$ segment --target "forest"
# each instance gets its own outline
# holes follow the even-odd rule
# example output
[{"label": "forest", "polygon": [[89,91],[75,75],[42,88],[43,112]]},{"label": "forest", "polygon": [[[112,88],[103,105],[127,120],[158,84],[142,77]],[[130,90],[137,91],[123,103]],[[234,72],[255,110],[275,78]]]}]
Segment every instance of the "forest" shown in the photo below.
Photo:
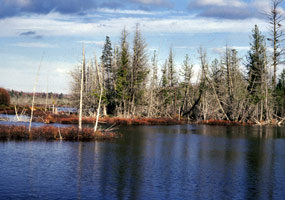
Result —
[{"label": "forest", "polygon": [[199,57],[199,75],[194,74],[192,59],[187,53],[182,64],[175,63],[173,49],[169,48],[169,54],[162,66],[158,65],[158,53],[154,50],[152,55],[148,55],[147,45],[138,24],[134,32],[134,37],[130,44],[128,31],[124,28],[121,33],[120,46],[112,46],[111,39],[107,36],[99,60],[94,54],[94,59],[86,61],[83,47],[82,63],[70,72],[71,78],[72,103],[74,107],[80,108],[80,99],[82,98],[83,115],[94,115],[99,112],[104,116],[116,116],[126,118],[135,118],[142,117],[184,119],[193,120],[224,120],[240,122],[252,122],[258,124],[272,124],[283,123],[285,119],[285,79],[283,38],[282,14],[279,8],[281,1],[272,1],[271,11],[266,14],[270,28],[267,35],[262,34],[257,25],[253,26],[250,44],[250,49],[245,58],[239,57],[237,49],[226,47],[222,57],[210,61],[207,55],[207,50],[201,47],[196,51]]}]

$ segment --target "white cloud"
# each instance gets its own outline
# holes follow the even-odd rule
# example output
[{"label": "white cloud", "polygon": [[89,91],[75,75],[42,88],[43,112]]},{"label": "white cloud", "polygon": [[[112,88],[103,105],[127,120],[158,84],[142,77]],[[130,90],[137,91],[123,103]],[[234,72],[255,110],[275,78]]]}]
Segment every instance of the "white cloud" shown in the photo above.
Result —
[{"label": "white cloud", "polygon": [[70,72],[70,68],[68,68],[64,67],[66,68],[59,67],[61,68],[56,68],[55,72],[56,71],[58,73],[64,74],[68,74]]},{"label": "white cloud", "polygon": [[153,12],[141,10],[125,10],[113,9],[103,8],[99,8],[101,9],[96,9],[96,11],[104,13],[118,14],[122,14],[137,15],[152,15],[155,13]]},{"label": "white cloud", "polygon": [[242,1],[238,0],[197,0],[195,3],[200,6],[223,6],[240,7],[245,7],[246,5],[247,4]]},{"label": "white cloud", "polygon": [[40,42],[22,42],[20,43],[15,43],[10,45],[13,46],[22,47],[29,48],[56,48],[59,46],[55,44],[42,43]]},{"label": "white cloud", "polygon": [[268,12],[269,11],[271,6],[270,5],[270,1],[266,0],[254,0],[253,2],[252,0],[251,6],[257,9],[258,10],[260,10],[264,12]]},{"label": "white cloud", "polygon": [[82,41],[77,41],[77,43],[86,44],[93,44],[100,47],[103,47],[105,43],[105,41],[99,41],[85,40],[80,40]]},{"label": "white cloud", "polygon": [[225,6],[226,4],[224,0],[200,0],[196,2],[198,3],[196,4],[203,6],[213,5],[220,6]]},{"label": "white cloud", "polygon": [[139,23],[143,32],[156,34],[167,33],[202,33],[225,32],[250,32],[255,23],[264,28],[260,31],[266,31],[267,22],[260,19],[230,20],[209,19],[197,17],[189,15],[165,18],[143,17],[118,17],[103,19],[93,19],[95,20],[87,23],[78,20],[71,17],[59,15],[50,14],[45,16],[19,17],[8,18],[0,20],[0,29],[5,31],[0,32],[0,36],[17,36],[22,32],[29,30],[32,30],[43,36],[80,36],[84,35],[86,36],[119,35],[123,27],[125,27],[129,30],[133,30],[137,23]]},{"label": "white cloud", "polygon": [[165,4],[170,2],[163,0],[133,0],[131,1],[136,2],[149,5],[160,5]]},{"label": "white cloud", "polygon": [[[259,10],[263,13],[270,13],[270,10],[272,6],[271,1],[267,0],[255,0],[251,3],[251,7],[255,8],[255,9]],[[284,15],[285,11],[284,10],[282,7],[278,7],[277,10],[281,15]]]},{"label": "white cloud", "polygon": [[234,46],[230,48],[235,49],[239,51],[246,51],[250,50],[250,46]]},{"label": "white cloud", "polygon": [[189,49],[193,47],[185,46],[173,46],[173,49]]},{"label": "white cloud", "polygon": [[[220,55],[225,53],[227,47],[223,46],[225,47],[221,47],[211,48],[211,49],[213,53],[218,54]],[[241,51],[246,51],[250,50],[250,46],[229,46],[228,48],[237,50],[238,52]]]}]

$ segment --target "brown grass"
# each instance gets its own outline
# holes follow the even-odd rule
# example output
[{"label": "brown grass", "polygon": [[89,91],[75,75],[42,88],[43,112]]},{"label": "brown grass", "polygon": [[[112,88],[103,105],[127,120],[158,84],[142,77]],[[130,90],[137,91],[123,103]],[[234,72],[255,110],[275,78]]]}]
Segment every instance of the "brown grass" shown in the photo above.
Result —
[{"label": "brown grass", "polygon": [[[130,118],[110,117],[102,117],[104,118],[99,118],[99,123],[115,124],[122,125],[166,125],[181,124],[185,122],[174,119],[164,118]],[[43,117],[39,116],[37,121],[41,122],[50,123],[71,124],[78,124],[78,116],[74,115],[54,115],[48,114],[44,116]],[[89,117],[85,117],[81,120],[83,124],[94,124],[96,120],[95,118]]]},{"label": "brown grass", "polygon": [[51,126],[36,127],[32,128],[30,134],[27,127],[23,126],[14,126],[0,125],[0,139],[4,140],[9,139],[13,139],[17,140],[24,139],[38,139],[55,140],[60,139],[60,133],[61,135],[63,140],[74,141],[79,141],[77,140],[84,141],[101,140],[112,139],[117,138],[121,136],[119,133],[107,132],[101,132],[97,131],[95,134],[93,128],[83,128],[81,132],[75,127],[59,128]]},{"label": "brown grass", "polygon": [[131,125],[165,125],[182,124],[183,122],[184,121],[174,120],[176,119],[162,118],[132,118],[134,119],[128,118],[110,117],[106,117],[102,118],[98,121],[110,124],[114,124]]}]

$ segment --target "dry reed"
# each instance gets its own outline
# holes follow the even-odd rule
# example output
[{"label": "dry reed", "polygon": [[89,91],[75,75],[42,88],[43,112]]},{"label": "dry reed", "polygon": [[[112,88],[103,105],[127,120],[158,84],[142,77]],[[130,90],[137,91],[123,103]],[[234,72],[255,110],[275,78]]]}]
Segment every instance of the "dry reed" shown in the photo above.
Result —
[{"label": "dry reed", "polygon": [[79,141],[77,140],[83,141],[102,140],[113,139],[117,138],[121,136],[119,133],[109,132],[104,132],[98,131],[94,133],[94,132],[93,128],[83,128],[81,132],[77,127],[65,127],[59,128],[52,126],[33,127],[30,133],[29,134],[29,129],[25,126],[16,126],[0,125],[0,139],[4,140],[11,139],[19,140],[24,139],[33,139],[33,140],[37,139],[56,140],[60,139],[60,135],[61,136],[63,140],[74,141]]}]

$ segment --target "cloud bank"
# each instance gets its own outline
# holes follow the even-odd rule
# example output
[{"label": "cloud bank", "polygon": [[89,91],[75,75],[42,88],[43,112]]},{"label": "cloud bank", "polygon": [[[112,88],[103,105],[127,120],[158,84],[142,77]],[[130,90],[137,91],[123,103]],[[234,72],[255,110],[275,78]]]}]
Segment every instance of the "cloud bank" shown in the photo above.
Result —
[{"label": "cloud bank", "polygon": [[268,0],[254,0],[250,1],[240,0],[191,0],[188,6],[188,10],[190,11],[197,12],[197,15],[203,17],[207,17],[225,19],[241,19],[258,18],[262,18],[264,17],[263,13],[267,12],[270,7],[270,1]]},{"label": "cloud bank", "polygon": [[126,8],[130,7],[129,4],[131,3],[133,4],[132,9],[137,9],[142,7],[140,6],[168,6],[172,4],[167,0],[113,0],[109,1],[99,0],[0,0],[0,19],[10,17],[29,14],[47,14],[53,12],[57,12],[63,14],[73,14],[84,15],[99,8],[112,8],[110,9]]}]

